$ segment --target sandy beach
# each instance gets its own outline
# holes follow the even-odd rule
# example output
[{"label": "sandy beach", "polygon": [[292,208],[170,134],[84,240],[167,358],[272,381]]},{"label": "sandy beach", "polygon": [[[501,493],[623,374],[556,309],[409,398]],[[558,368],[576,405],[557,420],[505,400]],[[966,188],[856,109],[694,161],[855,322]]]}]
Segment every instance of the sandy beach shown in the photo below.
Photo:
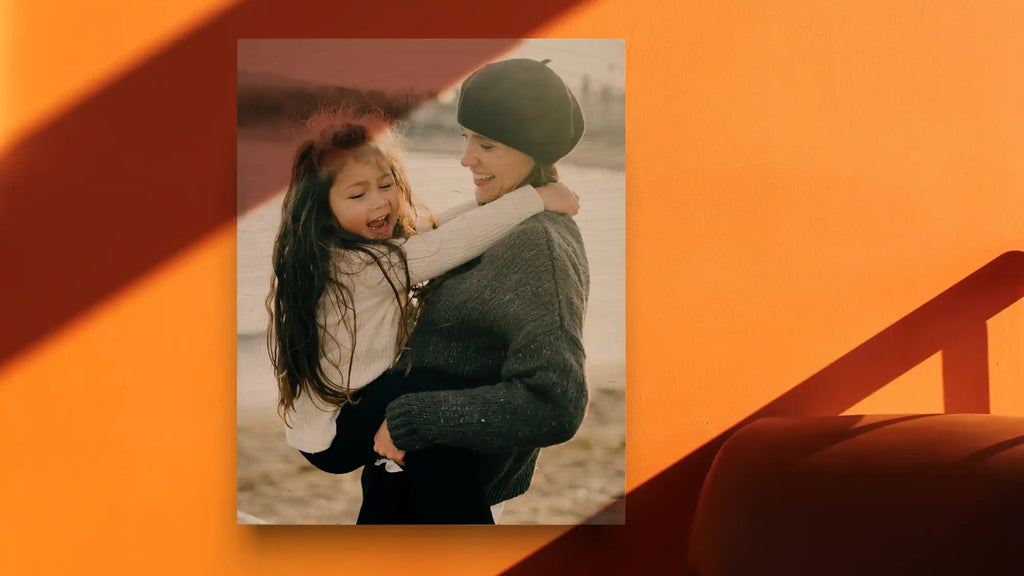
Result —
[{"label": "sandy beach", "polygon": [[[581,212],[576,218],[583,235],[591,270],[591,290],[584,332],[590,400],[583,425],[571,442],[543,449],[529,492],[506,503],[501,524],[580,524],[625,491],[625,173],[621,169],[596,167],[592,161],[587,165],[559,164],[562,180],[581,195]],[[238,275],[237,502],[240,523],[305,524],[354,524],[360,501],[359,472],[335,477],[317,470],[285,443],[283,424],[276,412],[276,391],[266,352],[264,300],[269,286],[271,248],[279,217],[281,194],[238,217]],[[429,207],[438,211],[472,197],[472,187],[466,171],[451,151],[412,149],[406,155],[407,169],[415,195]],[[291,141],[239,133],[239,196],[246,195],[245,187],[281,181],[287,174]],[[609,521],[623,522],[621,515]]]}]

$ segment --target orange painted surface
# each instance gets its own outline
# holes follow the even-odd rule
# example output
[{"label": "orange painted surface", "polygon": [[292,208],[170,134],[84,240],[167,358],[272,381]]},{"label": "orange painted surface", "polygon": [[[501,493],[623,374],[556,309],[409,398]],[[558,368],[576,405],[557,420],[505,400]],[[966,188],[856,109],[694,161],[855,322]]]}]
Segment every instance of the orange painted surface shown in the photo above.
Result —
[{"label": "orange painted surface", "polygon": [[257,527],[235,525],[235,228],[231,225],[200,241],[194,249],[81,318],[0,372],[0,451],[5,457],[0,481],[0,540],[14,552],[0,555],[0,574],[79,573],[84,565],[103,573],[201,574],[278,574],[301,566],[338,567],[359,571],[386,557],[392,569],[409,573],[497,573],[561,533],[563,528],[481,531],[468,526],[421,530],[416,527]]},{"label": "orange painted surface", "polygon": [[190,0],[172,3],[105,0],[85,3],[68,0],[37,2],[26,0],[1,0],[0,5],[0,154],[15,142],[17,138],[58,115],[62,111],[158,52],[192,27],[236,3],[232,0]]},{"label": "orange painted surface", "polygon": [[[628,487],[634,487],[878,334],[1006,252],[1024,249],[1024,48],[1017,31],[1024,9],[1014,3],[985,2],[934,10],[878,1],[839,6],[824,2],[669,3],[637,10],[635,3],[611,0],[587,4],[537,32],[548,37],[624,37],[627,43]],[[0,481],[0,573],[39,573],[89,569],[160,574],[372,569],[384,554],[393,570],[456,574],[497,573],[560,533],[558,529],[443,530],[259,529],[234,525],[234,262],[233,231],[222,229],[0,368],[0,451],[6,459]],[[54,32],[70,31],[59,43],[70,59],[31,89],[6,87],[2,141],[69,104],[108,69],[105,63],[79,75],[78,47],[90,62],[129,62],[147,48],[117,44],[110,33],[76,37],[78,19],[62,15]],[[985,322],[984,360],[987,389],[991,412],[1024,415],[1024,305],[1017,301]],[[847,411],[894,412],[935,411],[943,406],[943,351],[937,351],[886,387],[850,405]],[[158,42],[191,18],[110,4],[87,21],[104,25],[124,16],[152,33],[138,42]],[[20,42],[46,63],[52,54],[38,47],[39,37],[18,35]],[[22,87],[28,70],[13,68]],[[977,368],[977,350],[965,352]]]},{"label": "orange painted surface", "polygon": [[[762,3],[699,4],[674,15],[659,14],[654,32],[627,37],[628,229],[628,485],[639,483],[818,371],[1005,252],[1024,248],[1024,113],[1016,103],[1024,93],[1024,77],[1019,66],[1024,50],[1011,23],[1021,10],[994,4],[932,12],[880,2],[841,7],[825,3]],[[1018,360],[1024,347],[1019,306],[992,318],[989,337],[993,407],[1005,413],[1024,413],[1024,372]],[[884,391],[864,406],[875,412],[933,411],[943,381],[925,365],[898,384],[912,391],[884,398]]]}]

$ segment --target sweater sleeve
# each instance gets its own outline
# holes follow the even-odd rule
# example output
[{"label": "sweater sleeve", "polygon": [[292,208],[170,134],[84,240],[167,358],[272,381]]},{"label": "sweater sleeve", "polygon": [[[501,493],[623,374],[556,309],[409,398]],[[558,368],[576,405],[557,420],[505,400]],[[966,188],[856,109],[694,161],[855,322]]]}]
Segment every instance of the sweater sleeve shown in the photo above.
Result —
[{"label": "sweater sleeve", "polygon": [[313,400],[310,393],[306,392],[300,395],[295,401],[292,409],[286,415],[286,440],[289,445],[304,452],[314,453],[326,450],[331,444],[335,436],[336,430],[335,421],[339,412],[339,408],[322,408]]},{"label": "sweater sleeve", "polygon": [[407,394],[393,401],[386,410],[390,435],[398,448],[409,451],[440,445],[459,447],[486,453],[497,453],[548,446],[570,440],[582,423],[588,398],[584,367],[585,356],[581,330],[587,290],[567,258],[538,257],[524,258],[510,254],[508,258],[518,258],[517,277],[539,279],[540,288],[530,288],[532,282],[512,283],[503,303],[522,302],[521,306],[496,314],[498,326],[508,344],[508,352],[501,370],[501,382],[481,387]]},{"label": "sweater sleeve", "polygon": [[480,206],[474,199],[453,206],[437,215],[437,218],[439,225],[443,225],[465,213]]},{"label": "sweater sleeve", "polygon": [[[479,205],[474,199],[460,203],[434,216],[438,226],[442,225],[472,209],[479,207]],[[416,230],[419,235],[433,230],[437,227],[430,222],[424,219],[417,222]]]},{"label": "sweater sleeve", "polygon": [[404,241],[402,247],[405,251],[411,283],[416,284],[434,278],[480,255],[504,235],[526,219],[544,210],[543,201],[533,187],[527,186],[511,192],[490,203],[469,210],[436,229],[412,236]]},{"label": "sweater sleeve", "polygon": [[397,399],[388,406],[386,419],[391,437],[397,447],[408,452],[440,445],[464,448],[483,453],[501,453],[520,449],[537,448],[561,443],[571,439],[582,423],[588,398],[584,375],[582,346],[563,333],[554,332],[535,338],[512,351],[503,369],[502,383],[466,389],[408,394]]}]

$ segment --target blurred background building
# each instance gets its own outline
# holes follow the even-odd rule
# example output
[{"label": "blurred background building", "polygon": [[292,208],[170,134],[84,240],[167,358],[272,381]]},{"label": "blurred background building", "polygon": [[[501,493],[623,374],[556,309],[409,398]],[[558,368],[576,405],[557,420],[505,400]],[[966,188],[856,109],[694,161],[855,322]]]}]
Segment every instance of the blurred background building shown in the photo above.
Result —
[{"label": "blurred background building", "polygon": [[[360,65],[380,56],[383,45],[377,40],[282,40],[278,41],[242,41],[239,48],[238,103],[238,126],[240,133],[280,131],[289,127],[301,127],[311,114],[324,107],[349,106],[357,110],[378,109],[391,117],[404,119],[402,129],[414,150],[451,150],[460,147],[459,129],[455,120],[459,85],[464,78],[459,78],[447,85],[424,78],[423,71],[395,69],[383,71]],[[581,145],[563,162],[623,169],[625,129],[624,43],[618,40],[536,40],[525,40],[500,56],[509,58],[520,57],[550,60],[549,66],[563,78],[579,100],[587,121],[587,130]],[[410,41],[389,41],[389,49],[424,55],[433,50],[463,50],[470,55],[478,48],[473,41]],[[271,49],[274,57],[268,57],[266,51]]]}]

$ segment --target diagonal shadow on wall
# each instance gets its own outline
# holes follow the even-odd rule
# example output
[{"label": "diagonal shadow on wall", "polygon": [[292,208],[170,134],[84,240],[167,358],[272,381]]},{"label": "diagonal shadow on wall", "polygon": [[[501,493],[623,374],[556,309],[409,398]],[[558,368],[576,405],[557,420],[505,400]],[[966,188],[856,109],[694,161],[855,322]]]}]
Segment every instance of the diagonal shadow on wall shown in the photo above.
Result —
[{"label": "diagonal shadow on wall", "polygon": [[[0,334],[0,364],[198,240],[236,217],[235,169],[237,44],[239,38],[330,38],[339,35],[338,19],[323,17],[338,12],[337,3],[323,0],[296,3],[250,0],[234,6],[194,29],[104,88],[16,143],[0,160],[0,257],[4,274],[5,328]],[[474,26],[476,36],[487,35],[497,39],[478,41],[479,51],[426,58],[422,65],[433,72],[431,82],[409,79],[411,91],[436,92],[485,61],[509,48],[536,28],[579,4],[579,0],[525,0],[513,10]],[[381,18],[389,4],[355,3],[344,7],[345,21],[369,23],[353,33],[370,37],[416,37],[428,29],[435,38],[457,38],[466,31],[464,19],[475,16],[454,1],[393,6],[401,18]],[[400,57],[383,51],[375,64],[385,74]],[[270,196],[277,188],[269,185],[245,201],[253,203]]]},{"label": "diagonal shadow on wall", "polygon": [[[943,357],[943,383],[945,412],[989,412],[986,321],[1024,297],[1024,251],[1006,252],[702,446],[626,495],[625,502],[615,502],[587,523],[570,530],[504,573],[508,576],[559,573],[617,574],[640,573],[674,567],[681,570],[686,556],[691,527],[704,479],[720,447],[736,430],[757,419],[772,416],[805,417],[839,415],[941,350]],[[620,516],[628,506],[627,525],[597,525],[605,518]]]}]

